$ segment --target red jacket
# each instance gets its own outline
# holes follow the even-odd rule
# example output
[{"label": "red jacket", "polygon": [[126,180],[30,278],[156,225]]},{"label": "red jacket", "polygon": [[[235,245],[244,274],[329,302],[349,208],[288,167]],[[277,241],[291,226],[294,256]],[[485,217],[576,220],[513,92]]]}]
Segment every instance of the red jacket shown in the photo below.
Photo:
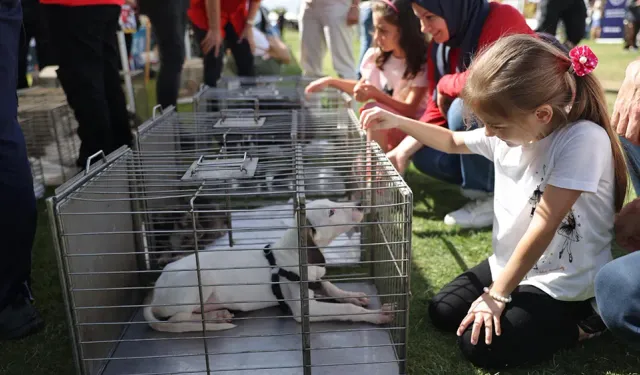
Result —
[{"label": "red jacket", "polygon": [[[442,115],[432,95],[437,86],[438,91],[448,96],[455,98],[459,96],[465,84],[468,75],[468,71],[456,73],[456,67],[460,51],[458,48],[452,48],[449,53],[449,58],[451,70],[450,74],[445,74],[436,84],[435,77],[436,64],[430,57],[427,62],[428,76],[428,89],[427,94],[428,100],[427,107],[421,118],[421,121],[439,125],[445,125],[446,121]],[[478,52],[490,45],[501,37],[512,34],[527,34],[536,35],[534,31],[528,26],[522,14],[512,6],[495,2],[491,2],[489,12],[481,31],[478,42]],[[428,56],[431,56],[431,49],[437,45],[432,42],[428,48]]]},{"label": "red jacket", "polygon": [[104,5],[116,5],[121,6],[124,4],[124,0],[40,0],[40,4],[47,4],[69,6],[83,6]]},{"label": "red jacket", "polygon": [[[248,18],[247,0],[220,0],[220,9],[221,13],[220,18],[220,24],[222,36],[224,39],[225,33],[224,28],[227,23],[231,23],[237,35],[240,35],[243,31]],[[205,2],[207,0],[191,0],[190,7],[188,11],[188,15],[193,24],[203,30],[209,30],[209,25]]]}]

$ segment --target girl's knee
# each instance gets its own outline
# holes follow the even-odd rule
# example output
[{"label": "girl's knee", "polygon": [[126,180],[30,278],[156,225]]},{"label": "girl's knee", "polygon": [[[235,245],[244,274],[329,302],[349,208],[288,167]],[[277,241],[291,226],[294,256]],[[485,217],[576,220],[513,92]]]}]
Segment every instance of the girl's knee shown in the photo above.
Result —
[{"label": "girl's knee", "polygon": [[429,317],[434,327],[440,330],[450,332],[455,332],[455,331],[461,322],[460,313],[459,314],[460,309],[447,301],[440,294],[433,297],[429,303],[428,310]]}]

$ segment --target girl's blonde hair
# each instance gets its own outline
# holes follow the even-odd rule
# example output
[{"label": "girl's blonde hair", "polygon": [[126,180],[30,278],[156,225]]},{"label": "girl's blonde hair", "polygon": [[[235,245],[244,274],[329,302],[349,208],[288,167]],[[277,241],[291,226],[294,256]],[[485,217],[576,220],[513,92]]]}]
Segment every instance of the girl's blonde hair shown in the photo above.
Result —
[{"label": "girl's blonde hair", "polygon": [[605,129],[610,139],[615,169],[615,206],[617,212],[623,207],[627,189],[627,173],[625,157],[619,138],[610,123],[604,92],[598,80],[592,73],[581,77],[575,74],[571,68],[571,60],[567,53],[549,43],[530,35],[511,35],[500,39],[477,56],[470,66],[469,75],[461,96],[466,105],[477,117],[498,120],[517,119],[529,114],[541,105],[548,104],[553,108],[552,124],[555,128],[580,120],[590,120]]}]

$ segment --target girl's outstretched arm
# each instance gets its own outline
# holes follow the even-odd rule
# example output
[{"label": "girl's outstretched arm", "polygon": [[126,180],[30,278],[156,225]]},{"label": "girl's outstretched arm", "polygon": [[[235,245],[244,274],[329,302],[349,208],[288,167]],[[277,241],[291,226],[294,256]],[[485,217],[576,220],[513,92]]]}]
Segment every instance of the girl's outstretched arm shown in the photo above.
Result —
[{"label": "girl's outstretched arm", "polygon": [[414,138],[424,145],[449,154],[469,154],[473,152],[466,146],[462,132],[454,132],[446,128],[412,119],[395,114],[379,107],[375,107],[362,112],[360,120],[363,129],[371,129],[373,130],[397,128],[406,134]]},{"label": "girl's outstretched arm", "polygon": [[355,87],[358,82],[357,80],[344,79],[340,78],[327,77],[323,77],[312,82],[304,89],[307,94],[321,91],[328,87],[332,87],[349,94],[352,95]]},{"label": "girl's outstretched arm", "polygon": [[540,202],[536,208],[535,214],[524,236],[522,237],[504,269],[492,285],[491,291],[500,296],[506,296],[510,295],[536,263],[548,247],[560,225],[582,192],[578,190],[573,190],[547,185]]}]

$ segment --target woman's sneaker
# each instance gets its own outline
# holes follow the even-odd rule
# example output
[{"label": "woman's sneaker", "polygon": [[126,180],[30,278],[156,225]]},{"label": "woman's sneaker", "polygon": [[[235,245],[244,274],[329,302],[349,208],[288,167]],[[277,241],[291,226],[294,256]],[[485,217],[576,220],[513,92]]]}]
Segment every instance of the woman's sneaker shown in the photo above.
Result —
[{"label": "woman's sneaker", "polygon": [[493,206],[493,195],[480,198],[471,201],[458,210],[447,214],[444,219],[445,224],[450,225],[457,225],[463,228],[482,228],[492,226],[494,213]]}]

